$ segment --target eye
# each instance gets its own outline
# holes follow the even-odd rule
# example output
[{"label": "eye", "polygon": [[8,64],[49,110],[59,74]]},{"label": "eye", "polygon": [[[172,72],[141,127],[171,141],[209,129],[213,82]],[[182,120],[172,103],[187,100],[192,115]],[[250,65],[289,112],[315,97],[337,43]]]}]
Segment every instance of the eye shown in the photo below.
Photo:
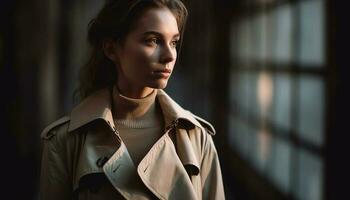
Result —
[{"label": "eye", "polygon": [[160,43],[160,39],[155,37],[147,39],[146,38],[145,43],[150,46],[155,46],[159,44]]},{"label": "eye", "polygon": [[177,47],[177,46],[179,42],[179,40],[173,40],[171,43],[172,48],[173,47]]}]

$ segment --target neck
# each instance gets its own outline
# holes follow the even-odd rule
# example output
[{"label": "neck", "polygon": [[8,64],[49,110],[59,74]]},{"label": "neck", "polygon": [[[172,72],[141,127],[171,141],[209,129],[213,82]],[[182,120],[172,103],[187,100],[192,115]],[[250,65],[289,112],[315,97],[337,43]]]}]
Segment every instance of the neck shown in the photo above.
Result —
[{"label": "neck", "polygon": [[115,105],[114,109],[115,113],[115,117],[118,119],[135,119],[140,118],[147,115],[147,114],[153,113],[155,108],[154,104],[157,92],[153,89],[151,93],[146,96],[142,98],[132,98],[121,93],[120,92],[116,86],[115,86],[113,90],[113,100]]},{"label": "neck", "polygon": [[150,95],[154,90],[154,88],[146,87],[130,87],[130,84],[127,84],[121,81],[118,81],[117,86],[117,88],[120,94],[122,94],[122,95],[130,98],[139,99],[144,98]]}]

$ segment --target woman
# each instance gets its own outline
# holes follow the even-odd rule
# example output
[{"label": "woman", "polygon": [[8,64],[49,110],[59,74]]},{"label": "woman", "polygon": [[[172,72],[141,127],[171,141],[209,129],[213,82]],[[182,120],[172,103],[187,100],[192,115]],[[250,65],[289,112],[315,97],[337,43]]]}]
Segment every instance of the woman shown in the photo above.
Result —
[{"label": "woman", "polygon": [[89,26],[88,39],[93,49],[91,59],[81,72],[79,92],[82,101],[72,111],[70,115],[62,118],[48,126],[42,133],[43,149],[40,188],[40,197],[45,200],[66,199],[225,199],[219,161],[212,137],[215,133],[214,128],[206,121],[183,109],[162,90],[166,86],[176,61],[179,41],[182,37],[187,14],[187,10],[180,0],[115,0],[108,2]]}]

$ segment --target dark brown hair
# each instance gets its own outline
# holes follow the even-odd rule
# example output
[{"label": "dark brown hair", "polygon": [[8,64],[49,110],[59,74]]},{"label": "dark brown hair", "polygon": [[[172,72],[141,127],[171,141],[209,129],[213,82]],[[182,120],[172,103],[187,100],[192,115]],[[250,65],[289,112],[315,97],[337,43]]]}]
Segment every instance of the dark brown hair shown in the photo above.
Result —
[{"label": "dark brown hair", "polygon": [[[113,62],[104,55],[103,48],[103,42],[107,39],[114,39],[118,42],[123,42],[128,33],[133,29],[133,26],[139,18],[147,9],[154,8],[168,8],[174,15],[177,21],[177,22],[182,39],[188,13],[187,10],[183,3],[179,0],[109,0],[104,6],[95,18],[91,20],[88,26],[88,41],[92,49],[88,62],[80,69],[79,85],[73,97],[78,98],[79,102],[97,90],[110,86],[116,83],[117,75],[117,71]],[[182,40],[181,40],[177,50],[180,50]]]}]

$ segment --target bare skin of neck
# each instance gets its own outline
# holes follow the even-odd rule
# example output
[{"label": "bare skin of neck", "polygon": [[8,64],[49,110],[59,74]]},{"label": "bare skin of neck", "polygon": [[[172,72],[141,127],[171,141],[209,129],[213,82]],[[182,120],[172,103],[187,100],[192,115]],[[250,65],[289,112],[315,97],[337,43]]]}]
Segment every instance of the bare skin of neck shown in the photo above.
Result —
[{"label": "bare skin of neck", "polygon": [[120,93],[125,96],[128,97],[136,99],[140,99],[145,97],[152,93],[154,89],[155,88],[145,87],[141,87],[131,86],[130,84],[126,84],[126,83],[122,81],[118,81],[117,85]]},{"label": "bare skin of neck", "polygon": [[[137,101],[131,102],[130,101],[126,101],[122,98],[118,97],[116,97],[115,102],[116,100],[119,104],[120,105],[115,107],[116,117],[118,119],[122,118],[126,119],[133,118],[137,118],[143,116],[149,109],[151,105],[151,103],[142,105]],[[120,94],[126,97],[134,99],[141,99],[146,97],[151,94],[155,90],[152,88],[147,87],[145,88],[138,88],[132,87],[134,88],[120,86],[118,83],[118,87],[117,89],[119,93]],[[123,85],[126,86],[128,85]]]}]

